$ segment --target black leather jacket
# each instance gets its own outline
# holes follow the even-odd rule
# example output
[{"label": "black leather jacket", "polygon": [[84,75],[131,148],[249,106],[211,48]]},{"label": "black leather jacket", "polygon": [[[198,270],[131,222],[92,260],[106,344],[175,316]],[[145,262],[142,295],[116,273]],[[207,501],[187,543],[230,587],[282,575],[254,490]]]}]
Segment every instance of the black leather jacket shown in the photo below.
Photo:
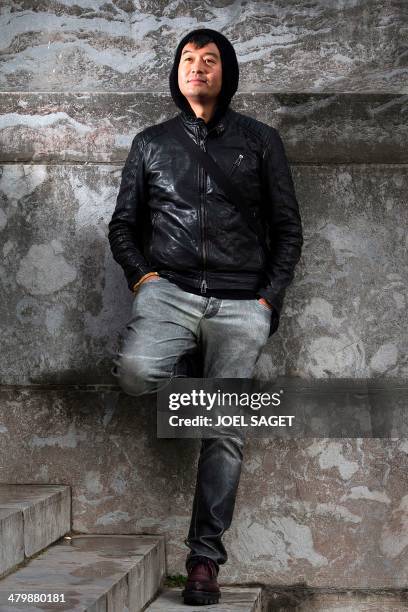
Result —
[{"label": "black leather jacket", "polygon": [[[203,119],[191,116],[183,111],[175,118],[147,128],[135,136],[124,167],[116,207],[109,225],[109,240],[113,256],[123,269],[130,289],[146,272],[155,271],[171,280],[200,290],[204,297],[207,290],[250,290],[268,300],[274,307],[271,334],[277,329],[286,287],[292,280],[303,242],[301,221],[291,173],[280,136],[277,129],[228,108],[217,124],[209,129]],[[241,191],[244,201],[251,210],[262,234],[270,246],[266,254],[258,238],[248,226],[237,209],[198,163],[169,132],[171,122],[180,118],[187,133],[211,155]]]}]

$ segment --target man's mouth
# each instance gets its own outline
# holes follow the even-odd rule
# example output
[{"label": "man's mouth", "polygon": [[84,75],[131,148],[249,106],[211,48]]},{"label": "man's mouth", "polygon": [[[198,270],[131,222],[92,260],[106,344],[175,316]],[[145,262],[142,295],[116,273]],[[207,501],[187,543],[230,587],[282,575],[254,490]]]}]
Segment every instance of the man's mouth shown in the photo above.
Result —
[{"label": "man's mouth", "polygon": [[199,79],[192,79],[187,82],[199,82],[206,83],[206,81]]}]

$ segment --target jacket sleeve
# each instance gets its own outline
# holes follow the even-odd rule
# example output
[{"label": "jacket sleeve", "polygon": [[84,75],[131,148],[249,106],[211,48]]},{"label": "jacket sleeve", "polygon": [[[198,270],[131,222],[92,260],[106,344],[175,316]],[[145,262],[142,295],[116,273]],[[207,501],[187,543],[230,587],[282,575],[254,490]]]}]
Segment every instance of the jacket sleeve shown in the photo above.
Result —
[{"label": "jacket sleeve", "polygon": [[263,297],[273,306],[273,320],[271,324],[271,334],[277,329],[286,289],[293,279],[295,268],[300,258],[303,240],[301,219],[290,168],[287,160],[283,143],[278,131],[272,127],[272,132],[263,155],[262,170],[263,208],[267,223],[270,251],[266,266],[266,283],[257,293]]},{"label": "jacket sleeve", "polygon": [[143,150],[140,135],[136,135],[133,141],[122,172],[120,187],[116,202],[116,206],[109,225],[108,239],[114,260],[122,267],[130,290],[132,290],[133,285],[148,272],[154,271],[153,267],[148,264],[142,253],[144,219],[147,212],[147,184],[144,169]]}]

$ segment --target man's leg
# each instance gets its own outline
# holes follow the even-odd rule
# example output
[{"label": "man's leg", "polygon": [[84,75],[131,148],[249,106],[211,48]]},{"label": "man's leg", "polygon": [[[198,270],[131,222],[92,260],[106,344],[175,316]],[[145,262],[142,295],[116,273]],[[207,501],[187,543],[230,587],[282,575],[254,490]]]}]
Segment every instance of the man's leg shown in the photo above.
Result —
[{"label": "man's leg", "polygon": [[[216,563],[217,567],[227,561],[227,553],[221,541],[222,536],[231,524],[240,476],[243,456],[244,436],[236,430],[225,430],[225,437],[203,439],[199,458],[197,478],[190,529],[185,543],[191,549],[186,561],[186,568],[193,558],[202,556],[209,557]],[[211,297],[201,323],[201,333],[204,364],[204,377],[213,378],[252,378],[257,359],[269,336],[271,311],[256,300],[221,300]]]},{"label": "man's leg", "polygon": [[185,357],[194,353],[197,345],[197,331],[202,313],[202,301],[200,297],[183,291],[165,278],[161,278],[143,283],[135,296],[132,308],[132,315],[126,326],[121,347],[117,354],[117,358],[113,360],[115,364],[111,371],[118,379],[119,384],[126,393],[135,396],[154,393],[167,384],[170,378],[176,376],[185,376],[189,373],[183,370],[181,362]]}]

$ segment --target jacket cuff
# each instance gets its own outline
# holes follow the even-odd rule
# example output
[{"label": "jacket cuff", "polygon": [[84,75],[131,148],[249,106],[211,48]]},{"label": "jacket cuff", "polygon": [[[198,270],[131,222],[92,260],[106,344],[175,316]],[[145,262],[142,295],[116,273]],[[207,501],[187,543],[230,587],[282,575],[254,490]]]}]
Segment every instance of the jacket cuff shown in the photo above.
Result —
[{"label": "jacket cuff", "polygon": [[133,292],[133,286],[144,276],[149,272],[153,272],[157,271],[154,268],[147,266],[142,265],[138,267],[138,268],[128,279],[128,286],[129,290]]}]

